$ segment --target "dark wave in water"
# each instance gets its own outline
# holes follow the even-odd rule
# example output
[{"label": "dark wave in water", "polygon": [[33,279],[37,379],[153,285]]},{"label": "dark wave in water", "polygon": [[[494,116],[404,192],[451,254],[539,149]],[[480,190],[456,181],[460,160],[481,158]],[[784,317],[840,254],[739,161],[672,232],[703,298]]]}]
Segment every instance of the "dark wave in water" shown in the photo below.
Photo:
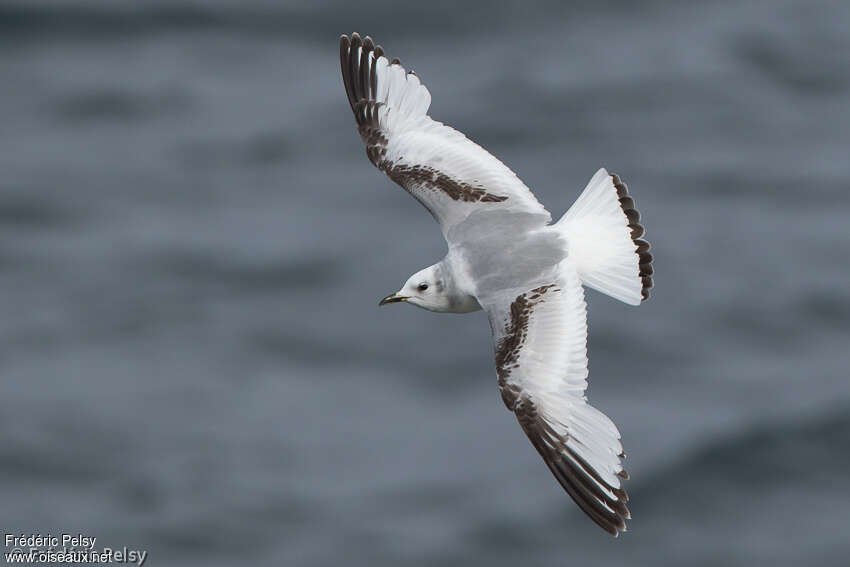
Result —
[{"label": "dark wave in water", "polygon": [[190,166],[214,166],[218,164],[227,164],[248,167],[257,167],[278,165],[287,163],[293,156],[297,142],[290,131],[271,131],[256,134],[245,139],[233,141],[200,142],[188,143],[179,149],[179,156]]},{"label": "dark wave in water", "polygon": [[[326,41],[326,37],[315,37],[315,32],[347,33],[353,22],[366,22],[372,35],[403,26],[406,34],[427,34],[431,36],[454,36],[458,33],[482,33],[482,18],[491,26],[507,26],[516,21],[516,4],[508,1],[493,2],[481,1],[465,3],[465,10],[457,10],[454,3],[443,0],[426,4],[416,3],[397,3],[389,11],[385,4],[377,0],[362,1],[355,3],[320,2],[309,7],[298,3],[266,2],[261,0],[245,2],[143,2],[134,3],[90,2],[70,4],[46,2],[7,2],[0,6],[0,31],[5,39],[27,37],[34,39],[56,38],[86,40],[106,40],[122,37],[181,31],[222,31],[260,36],[285,32],[292,35]],[[551,0],[523,8],[523,16],[542,19],[558,16],[572,16],[601,10],[590,2],[569,5]],[[623,8],[629,10],[630,4],[622,1]]]},{"label": "dark wave in water", "polygon": [[34,195],[21,194],[17,192],[0,196],[0,227],[24,229],[51,229],[65,227],[79,219],[76,211],[66,209],[54,202]]},{"label": "dark wave in water", "polygon": [[[90,4],[78,5],[11,3],[0,6],[0,31],[6,37],[29,37],[33,39],[58,38],[88,40],[107,40],[122,37],[172,32],[217,31],[251,34],[272,34],[284,32],[300,35],[311,29],[316,30],[314,12],[271,4],[266,7],[234,5],[230,6],[176,2],[172,3]],[[336,7],[340,10],[339,22],[343,30],[346,19],[342,14],[346,11],[354,12],[354,8]]]},{"label": "dark wave in water", "polygon": [[178,114],[191,106],[190,98],[186,94],[173,91],[147,93],[114,87],[67,95],[54,101],[51,106],[54,114],[61,122],[73,125],[103,122],[104,123],[115,123],[141,121],[150,118]]},{"label": "dark wave in water", "polygon": [[252,291],[262,291],[293,292],[300,288],[319,289],[329,287],[335,278],[339,278],[342,267],[329,259],[317,258],[269,263],[250,263],[209,253],[175,250],[162,252],[151,256],[144,260],[144,265],[166,277],[177,277],[194,286],[206,285],[227,286],[243,292]]},{"label": "dark wave in water", "polygon": [[808,491],[832,492],[834,484],[850,467],[850,452],[840,449],[850,446],[850,407],[842,407],[824,415],[798,422],[773,422],[756,427],[730,439],[718,439],[691,454],[688,458],[654,476],[650,484],[637,484],[632,491],[635,500],[641,500],[645,512],[652,513],[657,506],[667,510],[666,502],[672,499],[687,502],[692,508],[706,510],[729,498],[728,490],[737,495],[752,494],[787,487],[790,482],[807,487]]},{"label": "dark wave in water", "polygon": [[[743,62],[778,84],[799,93],[822,95],[834,94],[847,89],[850,84],[850,77],[845,73],[835,73],[835,69],[843,67],[847,62],[842,54],[846,47],[846,42],[840,42],[828,35],[803,33],[798,30],[797,37],[783,40],[757,33],[737,40],[733,45],[733,49]],[[813,57],[819,59],[819,64],[811,65]]]},{"label": "dark wave in water", "polygon": [[0,29],[5,36],[30,36],[34,39],[56,37],[88,39],[106,39],[130,35],[175,30],[197,30],[221,28],[230,26],[239,27],[253,21],[256,26],[262,21],[239,15],[237,11],[229,12],[184,3],[166,4],[143,4],[125,5],[109,4],[99,5],[90,3],[81,5],[61,4],[14,3],[0,5]]}]

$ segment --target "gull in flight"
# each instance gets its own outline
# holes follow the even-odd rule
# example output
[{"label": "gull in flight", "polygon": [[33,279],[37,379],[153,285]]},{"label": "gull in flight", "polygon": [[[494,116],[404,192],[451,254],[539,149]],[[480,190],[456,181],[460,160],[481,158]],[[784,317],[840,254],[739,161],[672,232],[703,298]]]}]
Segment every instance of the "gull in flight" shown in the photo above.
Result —
[{"label": "gull in flight", "polygon": [[585,394],[588,375],[586,305],[582,286],[590,287],[628,304],[637,305],[648,298],[652,282],[652,258],[633,199],[618,176],[599,169],[572,206],[557,223],[512,170],[460,132],[427,116],[432,96],[415,73],[406,71],[398,59],[390,60],[372,39],[354,34],[340,39],[341,70],[345,89],[370,161],[423,205],[438,222],[449,249],[444,259],[412,275],[399,291],[381,300],[380,305],[404,302],[435,312],[466,313],[484,309],[489,319],[494,343],[496,373],[502,399],[561,486],[594,522],[614,536],[623,531],[630,516],[622,480],[629,478],[620,461],[624,455],[617,426],[604,414],[589,404]]}]

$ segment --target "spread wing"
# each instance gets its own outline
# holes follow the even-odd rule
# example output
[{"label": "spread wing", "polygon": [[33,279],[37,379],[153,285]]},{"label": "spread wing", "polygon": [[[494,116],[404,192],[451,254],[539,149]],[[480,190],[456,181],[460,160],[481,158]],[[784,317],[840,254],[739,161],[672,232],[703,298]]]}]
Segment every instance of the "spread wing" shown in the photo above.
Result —
[{"label": "spread wing", "polygon": [[587,334],[585,298],[579,277],[573,268],[565,261],[555,282],[520,293],[515,297],[483,305],[489,316],[494,335],[496,366],[502,398],[509,409],[513,410],[521,426],[557,480],[584,512],[600,526],[614,536],[626,529],[625,520],[630,517],[626,504],[628,497],[620,482],[628,476],[620,465],[623,454],[618,430],[608,417],[587,403],[585,395],[587,370],[586,340]]},{"label": "spread wing", "polygon": [[429,210],[440,225],[444,235],[449,240],[449,232],[474,212],[494,210],[529,213],[539,216],[541,225],[549,222],[550,216],[524,183],[498,159],[454,129],[430,118],[427,114],[431,99],[429,92],[413,72],[407,72],[396,58],[389,62],[380,46],[376,46],[370,37],[363,39],[355,32],[350,38],[344,35],[340,39],[341,69],[346,92],[370,161],[406,190]]}]

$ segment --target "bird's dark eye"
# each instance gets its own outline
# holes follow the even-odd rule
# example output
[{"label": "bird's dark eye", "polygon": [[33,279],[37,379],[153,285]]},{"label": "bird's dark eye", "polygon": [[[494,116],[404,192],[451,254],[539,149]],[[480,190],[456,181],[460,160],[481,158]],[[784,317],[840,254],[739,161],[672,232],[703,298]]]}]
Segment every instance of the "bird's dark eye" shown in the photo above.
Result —
[{"label": "bird's dark eye", "polygon": [[421,283],[418,285],[418,289],[421,291],[426,291],[428,288],[429,287],[427,283]]}]

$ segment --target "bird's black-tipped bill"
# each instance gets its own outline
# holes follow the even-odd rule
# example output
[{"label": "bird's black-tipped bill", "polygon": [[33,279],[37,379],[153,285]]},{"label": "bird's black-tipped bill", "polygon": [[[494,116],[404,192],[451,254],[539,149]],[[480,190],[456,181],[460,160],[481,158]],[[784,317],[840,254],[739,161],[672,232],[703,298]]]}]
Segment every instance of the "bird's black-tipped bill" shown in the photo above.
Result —
[{"label": "bird's black-tipped bill", "polygon": [[409,298],[400,295],[396,293],[388,296],[384,298],[379,302],[379,306],[382,306],[393,303],[404,302]]}]

